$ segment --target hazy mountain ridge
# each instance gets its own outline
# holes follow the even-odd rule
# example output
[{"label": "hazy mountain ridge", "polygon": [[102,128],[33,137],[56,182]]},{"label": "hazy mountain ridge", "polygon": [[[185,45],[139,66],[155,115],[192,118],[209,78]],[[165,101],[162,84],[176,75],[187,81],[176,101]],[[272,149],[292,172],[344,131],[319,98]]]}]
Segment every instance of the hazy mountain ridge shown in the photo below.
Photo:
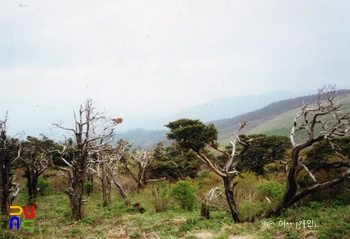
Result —
[{"label": "hazy mountain ridge", "polygon": [[122,133],[116,133],[115,136],[118,139],[124,139],[131,143],[133,148],[140,146],[140,147],[145,149],[152,148],[157,145],[158,142],[162,142],[167,140],[166,137],[166,130],[147,130],[140,128],[136,129],[130,130],[129,131]]},{"label": "hazy mountain ridge", "polygon": [[[225,97],[213,100],[172,114],[167,116],[156,119],[150,119],[139,117],[128,117],[124,118],[124,123],[117,127],[116,138],[122,138],[132,142],[134,147],[140,146],[144,148],[154,147],[159,142],[167,141],[166,136],[167,129],[164,125],[172,121],[183,118],[199,119],[204,122],[207,122],[219,119],[229,119],[235,116],[258,109],[272,102],[301,95],[305,93],[301,92],[281,91],[276,92],[272,92],[260,95],[251,95],[240,97]],[[128,130],[123,131],[122,133],[123,127]]]},{"label": "hazy mountain ridge", "polygon": [[[219,132],[219,141],[224,140],[233,136],[234,132],[238,129],[239,123],[244,120],[248,120],[248,124],[243,131],[243,133],[251,134],[255,133],[272,134],[283,135],[288,136],[293,122],[293,112],[290,112],[294,110],[296,111],[301,109],[303,102],[307,104],[316,103],[318,99],[318,94],[314,94],[312,95],[298,97],[293,99],[285,100],[274,102],[260,109],[244,114],[228,119],[217,120],[211,122],[215,125]],[[282,118],[278,120],[275,120],[273,125],[263,130],[263,124],[272,120],[279,116]],[[338,90],[338,97],[345,97],[350,94],[350,90]],[[290,111],[289,117],[283,117],[281,116],[286,113]],[[290,120],[290,122],[287,122],[287,126],[279,126],[279,125],[283,123]]]},{"label": "hazy mountain ridge", "polygon": [[242,114],[256,110],[269,104],[269,103],[290,98],[293,98],[304,95],[308,93],[302,92],[279,91],[277,92],[272,92],[260,95],[251,95],[240,97],[225,97],[217,99],[195,106],[177,112],[166,116],[153,119],[143,117],[131,116],[122,117],[124,118],[123,124],[119,125],[117,131],[126,133],[127,131],[139,128],[150,130],[168,130],[164,125],[172,121],[183,118],[199,119],[204,122],[215,121],[213,120],[231,118]]},{"label": "hazy mountain ridge", "polygon": [[[219,141],[222,141],[232,137],[234,132],[238,129],[239,123],[245,120],[249,121],[243,133],[263,133],[268,134],[272,132],[278,134],[287,134],[290,130],[288,121],[287,126],[278,126],[283,121],[290,120],[292,124],[292,116],[282,117],[283,114],[292,110],[297,110],[301,108],[303,103],[315,103],[319,97],[316,93],[312,95],[307,95],[294,98],[281,100],[274,102],[268,104],[262,108],[238,115],[234,117],[218,120],[206,121],[198,117],[180,117],[181,113],[186,112],[186,110],[165,118],[161,121],[163,125],[171,121],[181,118],[188,118],[199,119],[204,122],[209,123],[214,123],[219,132]],[[140,146],[143,148],[150,148],[155,146],[159,142],[167,142],[166,135],[167,131],[164,126],[164,130],[148,130],[141,128],[133,129],[123,133],[117,133],[115,137],[126,139],[131,142],[133,142],[134,147]],[[350,94],[350,90],[338,90],[338,96],[343,97]],[[262,125],[271,121],[274,120],[274,125],[263,129]],[[256,100],[256,96],[247,96],[239,98]],[[273,127],[282,127],[282,129],[277,132]],[[214,102],[219,102],[225,98],[224,98],[213,101]],[[280,116],[283,119],[275,119]],[[201,104],[197,109],[203,107]]]}]

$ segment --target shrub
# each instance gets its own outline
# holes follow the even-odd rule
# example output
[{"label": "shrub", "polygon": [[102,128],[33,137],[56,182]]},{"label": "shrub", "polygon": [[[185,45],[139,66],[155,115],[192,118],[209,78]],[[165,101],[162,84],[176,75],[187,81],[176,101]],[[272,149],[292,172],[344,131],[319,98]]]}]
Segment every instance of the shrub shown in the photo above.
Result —
[{"label": "shrub", "polygon": [[242,219],[246,220],[247,221],[253,221],[255,215],[257,215],[262,211],[263,211],[265,203],[259,203],[248,201],[244,201],[246,202],[242,202],[239,206],[240,212]]},{"label": "shrub", "polygon": [[257,201],[262,200],[261,194],[257,188],[257,187],[261,182],[260,177],[255,176],[255,173],[250,172],[240,173],[239,176],[234,180],[237,182],[237,186],[235,187],[236,201],[238,205],[246,201]]},{"label": "shrub", "polygon": [[187,209],[192,212],[195,202],[195,196],[196,188],[189,183],[191,182],[180,180],[172,187],[170,195],[174,197],[180,204],[183,209]]},{"label": "shrub", "polygon": [[282,199],[283,195],[285,191],[285,186],[277,182],[273,181],[265,181],[260,185],[259,184],[258,189],[264,196],[270,198],[268,199],[277,200]]},{"label": "shrub", "polygon": [[48,180],[43,179],[45,178],[39,177],[38,179],[37,186],[40,195],[43,196],[50,183],[50,181]]},{"label": "shrub", "polygon": [[156,212],[162,212],[166,211],[169,203],[169,191],[166,182],[162,181],[163,182],[160,182],[155,185],[155,190],[154,188],[153,193],[155,196],[155,204],[154,202]]}]

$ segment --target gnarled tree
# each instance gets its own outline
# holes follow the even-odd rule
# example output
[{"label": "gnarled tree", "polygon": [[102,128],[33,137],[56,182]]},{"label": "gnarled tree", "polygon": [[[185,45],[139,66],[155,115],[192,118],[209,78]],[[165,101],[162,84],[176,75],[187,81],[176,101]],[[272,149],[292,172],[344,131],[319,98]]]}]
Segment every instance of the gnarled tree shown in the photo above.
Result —
[{"label": "gnarled tree", "polygon": [[131,158],[136,164],[137,171],[132,169],[131,168],[129,164],[129,160],[126,156],[124,161],[126,168],[131,175],[132,177],[135,181],[140,189],[144,189],[149,182],[156,182],[161,181],[166,179],[165,177],[156,179],[151,179],[149,178],[150,168],[153,162],[154,162],[153,153],[151,150],[143,150],[140,148],[138,148],[133,150],[133,152],[129,154]]},{"label": "gnarled tree", "polygon": [[167,146],[161,141],[153,151],[153,156],[152,156],[154,160],[150,168],[150,178],[166,178],[168,181],[175,182],[180,179],[184,180],[188,177],[192,178],[196,178],[201,165],[201,161],[199,161],[197,155],[193,151],[189,151],[185,150],[174,141],[170,146]]},{"label": "gnarled tree", "polygon": [[[232,152],[231,154],[224,150],[220,149],[218,144],[216,141],[218,132],[213,124],[206,125],[198,120],[185,119],[181,119],[164,125],[170,129],[170,131],[167,135],[168,139],[175,140],[184,148],[193,150],[203,162],[207,165],[218,175],[222,178],[225,190],[226,199],[229,206],[232,217],[235,222],[241,222],[241,220],[235,199],[234,190],[235,183],[232,181],[239,173],[236,169],[237,164],[241,161],[243,156],[249,147],[250,143],[249,140],[241,140],[239,136],[240,130],[245,126],[246,122],[241,123],[238,131],[234,138],[234,140],[229,142],[232,146]],[[213,162],[213,160],[209,159],[203,151],[206,146],[208,146],[226,156],[226,162],[223,167],[221,167]],[[243,148],[237,155],[236,153],[236,145],[237,143],[241,144]]]},{"label": "gnarled tree", "polygon": [[[81,105],[77,116],[74,111],[75,128],[67,128],[58,124],[54,124],[59,128],[73,132],[75,139],[75,146],[74,144],[75,152],[74,156],[69,163],[64,157],[62,159],[68,167],[60,167],[61,171],[68,181],[69,187],[66,191],[69,197],[72,211],[73,220],[82,220],[82,200],[84,185],[84,181],[90,157],[96,153],[96,146],[101,139],[109,137],[113,134],[114,128],[117,124],[121,123],[121,121],[108,119],[101,113],[97,112],[91,99],[90,99],[85,102],[85,106]],[[61,152],[63,156],[65,151],[68,147],[64,147],[64,150]]]},{"label": "gnarled tree", "polygon": [[[322,181],[314,176],[314,172],[318,167],[314,164],[315,168],[310,169],[304,164],[301,152],[318,142],[324,141],[328,143],[332,144],[330,139],[335,138],[342,137],[347,135],[350,127],[350,115],[336,99],[336,91],[334,86],[326,86],[319,90],[318,101],[315,105],[310,105],[304,104],[300,113],[294,117],[294,124],[291,131],[290,138],[292,146],[292,153],[291,160],[287,166],[286,190],[282,201],[277,207],[275,211],[271,210],[265,213],[264,217],[275,215],[280,215],[282,211],[288,208],[298,201],[306,196],[337,184],[343,182],[350,173],[350,164],[342,159],[337,162],[335,161],[331,162],[319,161],[318,165],[333,167],[337,167],[340,173],[329,180]],[[297,180],[301,172],[307,173],[312,181],[313,184],[301,190]],[[298,132],[301,139],[296,138]],[[306,139],[302,139],[306,136]]]},{"label": "gnarled tree", "polygon": [[131,205],[126,193],[123,188],[121,184],[115,176],[118,169],[118,165],[125,155],[131,145],[125,140],[120,140],[114,147],[111,142],[107,143],[103,143],[103,140],[102,140],[95,155],[90,162],[89,170],[97,174],[100,179],[101,180],[104,206],[109,206],[111,201],[110,193],[111,191],[111,183],[113,182],[116,186],[121,196],[124,200],[127,205]]}]

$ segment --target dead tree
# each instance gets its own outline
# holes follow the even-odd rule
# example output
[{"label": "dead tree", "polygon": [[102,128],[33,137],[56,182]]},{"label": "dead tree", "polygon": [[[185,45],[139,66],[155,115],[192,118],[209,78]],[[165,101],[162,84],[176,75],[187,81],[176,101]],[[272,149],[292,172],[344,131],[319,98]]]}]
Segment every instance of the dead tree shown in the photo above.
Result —
[{"label": "dead tree", "polygon": [[128,142],[121,140],[114,146],[110,144],[99,145],[99,149],[96,154],[95,158],[91,159],[91,165],[88,169],[97,174],[101,181],[102,187],[104,206],[110,205],[111,200],[110,196],[111,188],[112,181],[116,186],[122,198],[123,198],[127,205],[131,205],[126,193],[122,186],[115,176],[118,169],[119,163],[126,153],[130,146]]},{"label": "dead tree", "polygon": [[[222,168],[214,163],[204,154],[199,151],[197,153],[201,160],[207,164],[212,170],[222,178],[224,184],[226,200],[227,200],[232,216],[235,222],[241,222],[241,220],[237,204],[235,199],[234,188],[236,184],[233,181],[235,177],[240,173],[236,170],[237,164],[241,162],[244,155],[250,146],[250,140],[242,140],[239,136],[240,131],[245,127],[247,121],[243,121],[240,126],[234,138],[230,143],[232,147],[232,151],[231,154],[226,151],[219,149],[218,144],[212,139],[208,139],[208,145],[212,148],[226,156],[227,160],[225,166]],[[238,143],[243,147],[241,151],[236,155],[236,149]]]},{"label": "dead tree", "polygon": [[6,132],[7,112],[4,121],[0,121],[0,192],[1,212],[5,215],[9,215],[10,211],[10,206],[15,198],[19,191],[19,185],[12,181],[13,177],[13,171],[15,166],[15,162],[20,158],[21,150],[21,144],[18,139],[12,138],[7,136]]},{"label": "dead tree", "polygon": [[130,168],[129,163],[127,158],[125,158],[124,162],[127,170],[128,170],[132,177],[136,182],[138,186],[138,188],[143,189],[144,189],[149,182],[156,182],[161,181],[166,179],[165,177],[158,179],[149,179],[147,174],[148,174],[149,169],[153,162],[152,151],[150,150],[143,150],[140,148],[133,150],[133,153],[129,154],[132,159],[136,162],[137,166],[137,173],[136,173]]},{"label": "dead tree", "polygon": [[[330,180],[322,182],[316,178],[313,173],[313,169],[309,169],[303,162],[301,155],[302,150],[306,149],[316,143],[324,140],[329,143],[331,143],[330,139],[344,136],[348,133],[350,126],[350,120],[349,113],[344,111],[343,106],[336,99],[336,92],[334,86],[326,86],[319,90],[317,105],[310,105],[304,104],[300,113],[294,117],[294,124],[292,128],[290,138],[292,146],[292,153],[291,160],[287,166],[286,189],[282,202],[277,207],[275,211],[271,210],[265,213],[262,217],[267,217],[273,215],[280,215],[282,211],[288,208],[298,201],[306,196],[337,184],[343,182],[350,173],[350,163],[346,162],[332,162],[332,168],[337,167],[342,172]],[[298,176],[302,171],[308,174],[313,183],[311,186],[301,190],[297,182]],[[306,133],[307,139],[296,141],[296,134],[302,132]]]},{"label": "dead tree", "polygon": [[205,195],[203,201],[202,199],[201,208],[201,216],[205,217],[206,219],[210,219],[210,204],[213,200],[214,199],[221,195],[221,192],[218,192],[219,188],[218,187],[214,187],[216,188],[213,188]]},{"label": "dead tree", "polygon": [[[73,132],[75,139],[75,156],[70,163],[62,157],[62,160],[67,164],[68,168],[61,167],[61,172],[68,180],[69,187],[66,191],[69,197],[72,211],[73,220],[82,220],[82,200],[84,185],[84,181],[90,157],[95,153],[95,147],[99,140],[109,137],[113,134],[114,127],[121,122],[114,121],[106,118],[102,113],[96,112],[96,110],[91,99],[86,101],[84,106],[81,105],[77,116],[74,111],[75,129],[63,127],[59,124],[55,124],[56,127]],[[63,156],[64,151],[60,152]],[[68,147],[64,147],[65,150]]]}]

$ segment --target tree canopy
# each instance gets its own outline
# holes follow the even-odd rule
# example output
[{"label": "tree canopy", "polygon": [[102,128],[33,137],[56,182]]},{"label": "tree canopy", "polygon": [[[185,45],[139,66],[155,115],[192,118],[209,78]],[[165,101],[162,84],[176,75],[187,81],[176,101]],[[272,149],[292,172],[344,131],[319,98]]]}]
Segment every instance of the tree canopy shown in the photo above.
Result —
[{"label": "tree canopy", "polygon": [[218,132],[214,125],[210,124],[206,125],[199,120],[187,119],[181,119],[171,122],[165,126],[172,130],[167,134],[167,138],[171,140],[176,140],[180,146],[186,149],[191,149],[197,152],[204,148],[208,141],[216,140],[218,136]]}]

